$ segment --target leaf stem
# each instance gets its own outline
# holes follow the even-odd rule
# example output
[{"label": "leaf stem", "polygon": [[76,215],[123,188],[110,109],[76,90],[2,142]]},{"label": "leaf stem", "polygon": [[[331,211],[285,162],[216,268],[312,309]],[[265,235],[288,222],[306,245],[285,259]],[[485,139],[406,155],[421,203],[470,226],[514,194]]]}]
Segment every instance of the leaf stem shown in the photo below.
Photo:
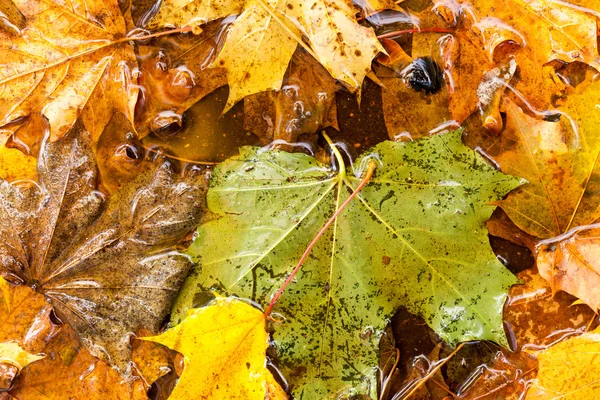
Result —
[{"label": "leaf stem", "polygon": [[368,164],[368,168],[363,178],[358,186],[352,193],[335,212],[312,240],[304,252],[299,261],[289,276],[273,297],[265,312],[265,316],[269,316],[274,306],[284,291],[291,282],[301,267],[315,245],[344,209],[370,180],[377,166],[377,162],[371,161]]},{"label": "leaf stem", "polygon": [[454,31],[450,29],[442,28],[415,28],[411,29],[390,32],[377,36],[378,39],[390,38],[394,38],[405,34],[412,33],[454,33]]},{"label": "leaf stem", "polygon": [[322,134],[325,139],[332,150],[337,161],[339,165],[339,171],[338,175],[342,181],[346,179],[346,173],[345,164],[343,158],[343,157],[328,135],[323,130]]}]

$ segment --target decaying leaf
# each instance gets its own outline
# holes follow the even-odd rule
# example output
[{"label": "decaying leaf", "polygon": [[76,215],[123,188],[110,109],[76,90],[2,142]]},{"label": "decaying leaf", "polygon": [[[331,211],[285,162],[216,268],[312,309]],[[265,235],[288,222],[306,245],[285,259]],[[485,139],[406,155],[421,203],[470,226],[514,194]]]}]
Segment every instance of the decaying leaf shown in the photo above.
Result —
[{"label": "decaying leaf", "polygon": [[170,397],[175,400],[184,399],[246,400],[287,399],[287,396],[275,381],[271,373],[266,366],[266,352],[269,340],[265,325],[266,321],[264,314],[259,310],[239,300],[231,298],[217,298],[213,304],[197,309],[190,309],[181,323],[158,336],[143,338],[164,345],[183,354],[185,366],[183,373]]},{"label": "decaying leaf", "polygon": [[293,285],[287,288],[274,310],[284,315],[287,321],[276,327],[275,339],[284,372],[291,380],[295,395],[316,398],[352,390],[373,395],[376,387],[373,367],[377,365],[377,338],[386,321],[400,304],[420,315],[448,342],[485,338],[506,344],[499,311],[507,290],[516,280],[497,260],[490,249],[484,224],[495,207],[488,205],[521,183],[518,179],[498,173],[480,157],[462,144],[459,131],[408,144],[385,142],[370,150],[354,163],[356,170],[335,174],[333,169],[305,155],[248,148],[242,149],[240,156],[220,164],[216,169],[208,196],[209,209],[222,218],[201,226],[189,253],[200,264],[187,280],[173,309],[173,321],[181,321],[189,308],[203,303],[211,290],[234,294],[265,304],[282,283],[308,243],[356,185],[367,161],[376,158],[382,163],[369,184],[338,218],[335,224],[314,248]]},{"label": "decaying leaf", "polygon": [[[583,304],[573,305],[574,298],[566,293],[553,293],[552,288],[537,271],[529,269],[522,272],[517,275],[522,284],[513,286],[510,291],[508,299],[504,307],[504,320],[509,336],[513,338],[514,349],[534,354],[561,340],[584,333],[595,315],[593,310]],[[540,268],[540,258],[538,258],[538,268]]]},{"label": "decaying leaf", "polygon": [[335,82],[324,68],[313,58],[301,50],[297,50],[289,65],[281,90],[277,92],[265,92],[246,97],[244,101],[244,127],[257,135],[263,143],[267,144],[277,140],[294,143],[301,134],[313,134],[324,128],[331,127],[337,128],[337,116],[336,97],[335,93],[338,88]]},{"label": "decaying leaf", "polygon": [[[6,289],[4,297],[0,298],[0,314],[4,317],[0,332],[0,342],[16,342],[29,353],[36,354],[42,353],[46,356],[24,367],[18,376],[13,376],[4,388],[16,399],[84,399],[99,400],[108,398],[118,400],[141,400],[146,398],[145,392],[136,392],[131,381],[123,381],[119,374],[103,362],[91,356],[87,350],[81,346],[74,331],[68,324],[57,325],[53,321],[52,308],[41,294],[24,285],[15,286],[6,283],[1,277],[0,281]],[[6,385],[4,378],[11,376],[1,375],[2,385]]]},{"label": "decaying leaf", "polygon": [[476,14],[471,13],[470,17],[475,19],[474,26],[480,33],[488,50],[489,54],[493,54],[496,46],[507,40],[512,40],[523,47],[529,59],[535,60],[536,68],[550,61],[559,60],[567,63],[577,61],[586,63],[600,70],[600,57],[598,53],[596,19],[593,12],[589,12],[579,7],[571,5],[566,2],[558,2],[551,0],[511,0],[499,8],[495,3],[484,0],[469,1],[474,7]]},{"label": "decaying leaf", "polygon": [[230,89],[230,95],[225,111],[229,110],[234,104],[246,96],[268,90],[279,90],[287,67],[298,45],[310,50],[311,54],[325,67],[334,78],[344,83],[354,91],[360,89],[365,76],[370,72],[372,59],[383,50],[372,29],[359,25],[356,19],[356,10],[350,0],[317,0],[311,3],[300,0],[247,0],[243,1],[167,0],[150,26],[197,26],[213,20],[239,14],[230,27],[225,43],[213,65],[226,69]]},{"label": "decaying leaf", "polygon": [[[455,129],[460,126],[458,122],[453,121],[449,108],[448,84],[445,80],[442,69],[443,65],[441,39],[440,33],[422,33],[413,36],[412,45],[412,57],[408,56],[396,42],[391,40],[383,41],[390,58],[383,58],[384,65],[388,67],[377,70],[377,75],[383,84],[382,93],[383,108],[387,130],[390,138],[396,140],[403,137],[417,138],[429,135],[439,129]],[[410,110],[409,112],[400,110]]]},{"label": "decaying leaf", "polygon": [[539,365],[539,370],[537,378],[527,393],[526,400],[558,399],[571,400],[586,400],[598,398],[600,394],[600,382],[597,357],[600,352],[600,329],[560,342],[538,355]]},{"label": "decaying leaf", "polygon": [[[517,69],[511,85],[525,96],[525,100],[536,109],[547,109],[555,99],[557,93],[564,89],[551,63],[561,64],[579,61],[598,69],[600,65],[596,37],[597,14],[592,11],[563,2],[548,0],[512,0],[501,7],[484,0],[476,0],[472,2],[449,0],[451,1],[436,1],[435,10],[442,15],[451,26],[465,26],[472,37],[478,34],[480,51],[470,54],[483,59],[483,63],[511,60],[516,63]],[[479,68],[480,61],[471,63],[466,60],[460,65],[468,71],[472,68]],[[461,74],[460,68],[454,68],[455,72]],[[510,93],[513,100],[520,98]],[[504,84],[497,89],[504,91]]]},{"label": "decaying leaf", "polygon": [[281,88],[285,72],[298,43],[294,37],[290,36],[289,30],[293,30],[295,36],[299,36],[292,24],[281,25],[281,19],[274,18],[273,13],[279,14],[285,12],[285,0],[248,0],[245,5],[244,10],[233,23],[223,47],[214,64],[226,70],[230,93],[224,113],[246,96],[268,90],[277,90]]},{"label": "decaying leaf", "polygon": [[0,252],[2,259],[0,274],[14,281],[21,281],[33,287],[48,298],[61,318],[72,326],[91,353],[106,360],[127,374],[130,357],[129,334],[143,328],[156,332],[166,315],[173,299],[190,266],[187,257],[177,252],[176,246],[198,223],[203,213],[205,179],[203,170],[191,168],[178,177],[171,162],[158,159],[155,166],[105,201],[96,188],[97,173],[96,162],[91,151],[89,134],[80,122],[66,137],[54,144],[46,138],[38,160],[39,185],[25,186],[0,181]]},{"label": "decaying leaf", "polygon": [[[42,117],[48,121],[51,141],[56,140],[66,134],[81,116],[93,139],[97,138],[115,110],[119,110],[133,121],[133,112],[137,97],[136,79],[132,73],[137,64],[132,47],[125,42],[115,43],[125,35],[125,22],[117,1],[86,1],[85,5],[39,0],[15,0],[15,4],[25,17],[27,22],[20,35],[12,35],[0,29],[0,128],[18,133],[14,140],[23,150],[32,150],[44,135],[43,124],[34,122]],[[24,127],[22,121],[26,118],[30,120]]]}]

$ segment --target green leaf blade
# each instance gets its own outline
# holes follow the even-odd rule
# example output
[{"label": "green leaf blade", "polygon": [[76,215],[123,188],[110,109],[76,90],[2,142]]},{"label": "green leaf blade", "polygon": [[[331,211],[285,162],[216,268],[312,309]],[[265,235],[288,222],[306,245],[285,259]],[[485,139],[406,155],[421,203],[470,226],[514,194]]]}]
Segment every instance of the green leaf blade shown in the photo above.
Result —
[{"label": "green leaf blade", "polygon": [[[522,183],[519,179],[504,175],[486,164],[483,158],[462,144],[461,131],[411,143],[383,142],[354,163],[359,167],[375,156],[381,164],[373,178],[355,200],[351,202],[317,244],[294,280],[277,303],[275,310],[287,319],[274,327],[280,366],[292,383],[294,397],[306,399],[326,398],[346,393],[361,393],[375,397],[378,338],[396,309],[401,305],[424,317],[428,324],[449,343],[475,339],[489,339],[505,345],[501,315],[508,288],[517,281],[495,257],[489,245],[485,224],[495,207],[489,203],[497,200]],[[187,281],[173,311],[174,320],[181,318],[188,307],[202,305],[208,291],[213,290],[252,299],[265,307],[286,278],[313,237],[358,184],[359,179],[336,176],[330,168],[305,155],[245,149],[241,156],[224,163],[216,170],[209,196],[209,209],[222,217],[200,227],[196,240],[188,252],[199,265]]]}]

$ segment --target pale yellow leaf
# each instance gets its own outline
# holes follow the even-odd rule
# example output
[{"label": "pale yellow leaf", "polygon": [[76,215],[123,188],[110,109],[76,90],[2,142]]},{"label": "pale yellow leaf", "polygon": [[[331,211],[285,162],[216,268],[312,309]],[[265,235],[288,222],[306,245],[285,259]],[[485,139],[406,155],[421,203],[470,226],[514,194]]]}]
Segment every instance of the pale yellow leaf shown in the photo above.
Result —
[{"label": "pale yellow leaf", "polygon": [[371,70],[371,62],[380,52],[385,53],[373,30],[357,23],[356,16],[356,10],[350,0],[316,0],[312,1],[298,0],[289,0],[287,15],[293,19],[297,19],[308,39],[310,46],[323,66],[330,72],[333,77],[345,83],[355,91],[359,90],[365,77]]},{"label": "pale yellow leaf", "polygon": [[265,317],[262,312],[239,300],[230,298],[219,298],[211,305],[197,309],[192,309],[182,323],[158,336],[144,338],[164,345],[184,355],[184,370],[170,398],[174,400],[193,399],[232,400],[247,400],[282,399],[287,398],[266,367],[266,351],[268,344],[268,335],[265,329]]},{"label": "pale yellow leaf", "polygon": [[164,0],[158,13],[148,26],[152,27],[179,26],[199,25],[235,14],[240,14],[246,2],[245,0]]},{"label": "pale yellow leaf", "polygon": [[8,363],[17,367],[21,370],[28,365],[36,361],[43,359],[46,355],[34,355],[29,353],[22,348],[18,343],[14,342],[7,342],[5,343],[0,343],[0,363]]},{"label": "pale yellow leaf", "polygon": [[[224,47],[213,65],[224,68],[227,72],[227,77],[230,89],[229,98],[224,112],[228,111],[238,101],[251,94],[269,90],[277,90],[281,88],[286,69],[297,46],[297,42],[273,15],[264,6],[265,1],[257,0],[248,0],[244,11],[234,22],[228,34]],[[280,11],[286,2],[285,0],[268,0],[268,6]]]}]

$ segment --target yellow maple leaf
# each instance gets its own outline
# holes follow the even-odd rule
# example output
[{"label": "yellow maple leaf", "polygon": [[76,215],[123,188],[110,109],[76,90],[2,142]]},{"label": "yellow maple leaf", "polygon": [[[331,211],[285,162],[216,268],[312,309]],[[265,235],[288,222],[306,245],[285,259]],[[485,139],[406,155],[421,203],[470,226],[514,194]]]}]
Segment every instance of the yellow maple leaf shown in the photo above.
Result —
[{"label": "yellow maple leaf", "polygon": [[0,343],[0,362],[7,363],[16,366],[20,370],[32,363],[39,360],[43,359],[46,355],[35,355],[28,352],[21,347],[18,343],[14,342],[6,342],[4,343]]},{"label": "yellow maple leaf", "polygon": [[253,0],[219,1],[197,0],[165,0],[161,9],[150,26],[193,26],[217,19],[239,14],[230,28],[223,48],[212,66],[222,67],[226,70],[230,89],[230,95],[225,111],[229,110],[236,102],[248,95],[264,91],[280,89],[285,72],[295,50],[300,45],[322,64],[334,78],[344,83],[353,91],[359,90],[365,77],[371,70],[371,62],[376,55],[385,52],[372,29],[359,25],[356,19],[357,10],[351,0],[317,0],[310,2],[299,0]]},{"label": "yellow maple leaf", "polygon": [[[133,48],[122,40],[126,31],[125,21],[117,0],[103,1],[87,1],[83,4],[57,1],[15,0],[15,5],[26,18],[25,28],[17,35],[0,29],[0,128],[18,135],[25,146],[31,146],[44,130],[37,121],[41,115],[47,119],[52,141],[66,134],[80,116],[94,139],[98,137],[115,110],[121,111],[132,120],[137,96],[136,80],[133,72],[137,64]],[[27,124],[23,123],[26,118],[30,119]]]},{"label": "yellow maple leaf", "polygon": [[600,327],[592,332],[576,337],[565,340],[543,351],[538,357],[539,363],[538,375],[527,393],[526,400],[544,400],[549,399],[574,400],[588,400],[600,398],[600,365],[597,361],[598,354],[600,354]]},{"label": "yellow maple leaf", "polygon": [[297,42],[280,22],[271,15],[270,11],[264,5],[264,1],[268,2],[268,7],[280,12],[286,0],[248,0],[242,14],[235,20],[222,50],[213,65],[223,67],[227,72],[227,78],[230,89],[229,97],[224,113],[236,103],[248,95],[269,90],[277,90],[281,87],[286,69],[297,47]]},{"label": "yellow maple leaf", "polygon": [[158,336],[148,337],[142,339],[159,343],[184,354],[184,371],[170,398],[176,400],[180,399],[243,400],[286,399],[287,397],[266,367],[265,353],[268,345],[268,335],[265,329],[265,316],[258,310],[240,300],[229,298],[218,298],[214,304],[202,308],[190,310],[182,323]]}]

